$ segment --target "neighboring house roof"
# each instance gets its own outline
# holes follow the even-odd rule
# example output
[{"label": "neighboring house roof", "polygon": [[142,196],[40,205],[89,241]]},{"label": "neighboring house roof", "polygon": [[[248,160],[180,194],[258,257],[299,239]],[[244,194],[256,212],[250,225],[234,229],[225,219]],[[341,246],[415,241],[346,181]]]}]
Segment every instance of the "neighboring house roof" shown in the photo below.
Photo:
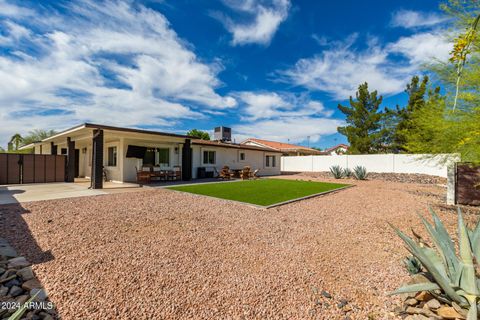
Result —
[{"label": "neighboring house roof", "polygon": [[325,150],[324,151],[325,153],[329,153],[336,150],[340,148],[342,148],[346,150],[347,150],[349,149],[349,145],[343,144],[340,144],[336,145]]},{"label": "neighboring house roof", "polygon": [[206,140],[194,139],[196,140],[192,140],[192,144],[197,145],[202,145],[219,147],[232,148],[246,150],[250,150],[263,151],[277,153],[281,153],[281,151],[272,148],[266,147],[260,147],[248,145],[231,143],[227,143],[219,141]]},{"label": "neighboring house roof", "polygon": [[324,154],[324,152],[315,149],[302,146],[285,143],[254,138],[250,138],[241,142],[241,144],[244,144],[248,142],[253,142],[262,145],[266,147],[275,149],[284,152],[294,151],[295,152],[301,152],[301,151],[318,154]]}]

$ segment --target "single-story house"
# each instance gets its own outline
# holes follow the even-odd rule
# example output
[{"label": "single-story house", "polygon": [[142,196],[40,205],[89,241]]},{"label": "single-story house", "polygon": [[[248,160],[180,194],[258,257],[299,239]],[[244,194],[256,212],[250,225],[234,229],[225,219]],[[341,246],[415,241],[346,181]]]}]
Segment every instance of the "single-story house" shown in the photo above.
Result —
[{"label": "single-story house", "polygon": [[239,143],[242,145],[254,146],[266,148],[270,148],[281,152],[283,156],[295,156],[316,155],[323,155],[323,152],[312,148],[286,143],[266,140],[253,138],[249,138]]},{"label": "single-story house", "polygon": [[342,155],[348,152],[349,146],[345,144],[339,144],[324,150],[324,154],[329,155]]},{"label": "single-story house", "polygon": [[232,169],[240,169],[248,165],[253,170],[259,169],[259,175],[280,175],[280,152],[271,148],[249,145],[236,144],[226,141],[212,141],[200,140],[193,137],[171,133],[129,128],[118,127],[89,123],[84,123],[37,142],[22,147],[21,149],[33,149],[35,154],[55,154],[67,156],[67,181],[73,181],[75,177],[83,177],[92,179],[92,186],[102,188],[102,175],[105,167],[108,180],[115,182],[135,182],[137,177],[137,170],[145,166],[155,166],[167,170],[180,167],[182,180],[197,179],[198,168],[203,168],[207,171],[220,171],[223,166],[228,166]]}]

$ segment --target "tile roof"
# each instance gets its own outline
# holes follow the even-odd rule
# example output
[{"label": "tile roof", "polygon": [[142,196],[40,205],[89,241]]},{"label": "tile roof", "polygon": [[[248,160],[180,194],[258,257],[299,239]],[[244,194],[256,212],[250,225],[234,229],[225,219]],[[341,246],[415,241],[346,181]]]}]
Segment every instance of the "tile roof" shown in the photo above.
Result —
[{"label": "tile roof", "polygon": [[301,150],[308,151],[314,153],[323,154],[323,152],[315,149],[297,145],[285,143],[266,140],[253,138],[250,138],[245,140],[241,143],[243,144],[248,141],[256,142],[256,143],[264,145],[264,146],[283,151],[294,151]]},{"label": "tile roof", "polygon": [[239,144],[233,143],[224,143],[226,142],[208,140],[194,139],[193,141],[192,139],[192,144],[197,145],[206,145],[218,147],[233,148],[239,149],[254,150],[272,152],[279,152],[279,151],[273,148],[265,147],[260,147],[256,146]]},{"label": "tile roof", "polygon": [[347,150],[349,149],[349,145],[343,144],[339,144],[337,145],[336,145],[325,150],[325,152],[330,152],[335,150],[341,147]]}]

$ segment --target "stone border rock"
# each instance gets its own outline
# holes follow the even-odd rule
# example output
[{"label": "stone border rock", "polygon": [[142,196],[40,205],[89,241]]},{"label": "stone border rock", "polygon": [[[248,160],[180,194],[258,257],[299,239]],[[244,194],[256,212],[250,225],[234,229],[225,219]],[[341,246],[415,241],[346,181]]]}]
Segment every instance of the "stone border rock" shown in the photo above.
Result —
[{"label": "stone border rock", "polygon": [[[399,306],[395,308],[394,313],[405,320],[452,319],[466,319],[468,310],[462,308],[453,302],[451,306],[440,301],[431,293],[427,291],[422,291],[418,293],[413,293],[403,294],[403,306]],[[412,277],[408,284],[424,283],[429,281],[425,274],[421,273],[412,276]]]},{"label": "stone border rock", "polygon": [[49,301],[47,293],[36,277],[31,267],[31,263],[29,263],[25,257],[19,256],[15,250],[11,247],[5,239],[0,238],[0,319],[8,319],[17,309],[19,305],[22,305],[32,297],[36,295],[35,299],[33,300],[32,307],[27,309],[22,318],[32,320],[51,320],[58,319],[58,315],[52,302]]}]

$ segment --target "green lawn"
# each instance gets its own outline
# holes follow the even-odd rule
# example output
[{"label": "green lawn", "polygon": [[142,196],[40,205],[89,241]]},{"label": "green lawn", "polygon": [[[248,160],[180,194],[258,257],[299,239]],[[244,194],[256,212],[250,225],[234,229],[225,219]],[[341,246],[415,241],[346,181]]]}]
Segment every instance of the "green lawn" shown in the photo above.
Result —
[{"label": "green lawn", "polygon": [[303,197],[333,190],[347,186],[349,185],[344,184],[306,181],[277,179],[261,179],[257,180],[252,180],[224,183],[213,183],[199,184],[184,186],[178,186],[166,187],[169,189],[197,194],[210,196],[219,198],[244,202],[263,206],[267,206]]}]

